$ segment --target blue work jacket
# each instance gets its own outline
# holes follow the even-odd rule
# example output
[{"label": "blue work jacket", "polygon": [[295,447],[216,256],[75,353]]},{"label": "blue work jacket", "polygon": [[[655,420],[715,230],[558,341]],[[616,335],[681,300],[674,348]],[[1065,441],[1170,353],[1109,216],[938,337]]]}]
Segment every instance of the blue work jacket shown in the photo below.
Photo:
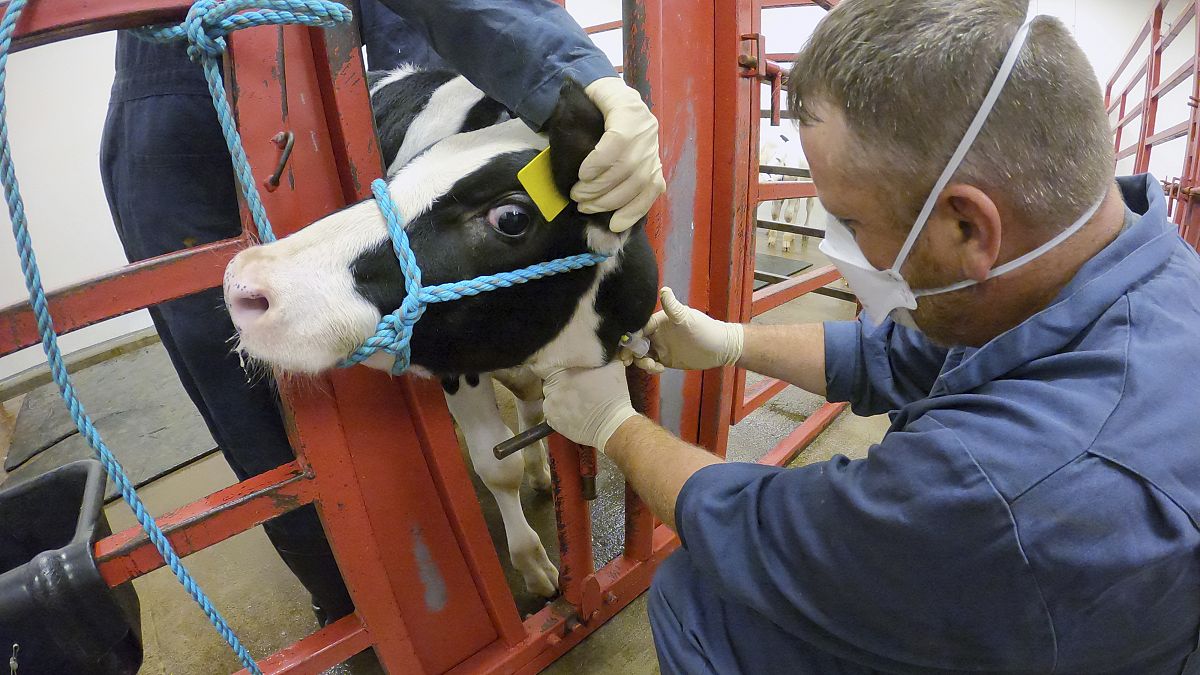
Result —
[{"label": "blue work jacket", "polygon": [[[371,69],[389,69],[406,62],[429,67],[448,67],[462,74],[476,86],[514,112],[534,129],[540,129],[553,111],[563,79],[570,78],[584,85],[602,77],[617,76],[610,61],[562,7],[550,0],[363,0],[355,4],[360,30]],[[182,45],[149,44],[124,31],[118,37],[113,102],[123,102],[151,96],[178,94],[208,95],[200,66],[190,62]]]},{"label": "blue work jacket", "polygon": [[[680,536],[697,569],[727,599],[757,610],[796,639],[853,663],[899,673],[981,672],[1179,674],[1197,645],[1200,604],[1200,260],[1168,221],[1162,188],[1151,176],[1119,179],[1130,216],[1124,231],[1081,270],[1050,306],[980,348],[941,349],[896,323],[837,322],[825,325],[828,395],[863,416],[891,412],[892,428],[862,461],[841,457],[795,470],[730,463],[703,468],[685,484],[675,509]],[[1200,669],[1200,657],[1192,657],[1188,672]]]}]

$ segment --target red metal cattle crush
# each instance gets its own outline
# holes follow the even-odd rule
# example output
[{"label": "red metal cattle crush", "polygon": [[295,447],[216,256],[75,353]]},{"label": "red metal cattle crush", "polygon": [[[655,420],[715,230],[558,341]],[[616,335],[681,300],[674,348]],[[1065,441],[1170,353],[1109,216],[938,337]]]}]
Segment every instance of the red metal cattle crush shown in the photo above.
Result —
[{"label": "red metal cattle crush", "polygon": [[[1186,151],[1182,173],[1176,178],[1163,176],[1173,222],[1179,225],[1181,235],[1194,247],[1200,248],[1200,212],[1195,208],[1200,195],[1200,30],[1197,23],[1200,13],[1200,0],[1187,0],[1173,22],[1165,23],[1168,0],[1157,0],[1135,39],[1108,82],[1105,91],[1107,111],[1113,120],[1115,150],[1119,161],[1134,157],[1133,173],[1149,172],[1152,152],[1157,146],[1186,137]],[[1159,128],[1159,108],[1161,100],[1190,80],[1191,87],[1187,119],[1164,129]],[[1194,42],[1190,57],[1163,78],[1164,53],[1179,37],[1189,31]],[[1138,122],[1135,141],[1123,147],[1126,131],[1134,122]],[[1126,75],[1129,81],[1119,89],[1116,84]],[[1138,58],[1139,49],[1144,49],[1145,58]],[[1139,82],[1144,82],[1143,90],[1135,91]]]},{"label": "red metal cattle crush", "polygon": [[[187,556],[307,503],[316,504],[357,611],[259,662],[266,673],[318,673],[370,647],[391,673],[513,673],[540,671],[646,589],[656,566],[678,543],[631,491],[626,491],[624,554],[600,570],[593,569],[589,512],[581,493],[581,472],[594,470],[594,456],[556,436],[550,441],[561,560],[562,596],[529,618],[520,617],[490,538],[439,387],[433,382],[357,368],[331,373],[317,387],[280,386],[296,460],[157,518],[180,555]],[[625,0],[623,23],[594,27],[591,32],[624,28],[626,77],[640,88],[662,123],[664,167],[670,189],[650,215],[649,228],[666,279],[689,291],[691,304],[727,320],[743,321],[837,278],[828,267],[751,295],[756,200],[813,196],[812,186],[797,182],[769,193],[758,189],[759,63],[766,63],[759,34],[760,7],[828,5],[833,2],[692,2],[681,8],[668,0]],[[261,196],[277,234],[288,234],[336,209],[370,196],[369,182],[383,171],[372,125],[356,31],[261,26],[230,37],[224,75],[252,167],[260,181],[274,172],[281,151],[270,139],[289,130],[297,139],[281,186]],[[242,236],[130,265],[111,274],[51,293],[49,310],[63,333],[221,284],[224,265],[251,241],[252,223],[243,210]],[[782,386],[746,394],[743,375],[730,370],[686,377],[660,392],[656,379],[635,377],[635,397],[655,417],[661,400],[680,412],[665,423],[723,455],[730,425]],[[179,22],[187,12],[190,0],[36,0],[26,9],[17,27],[14,50],[113,29]],[[95,554],[106,582],[112,587],[156,569],[164,563],[136,527],[97,542]],[[39,343],[32,313],[25,305],[0,309],[0,356]],[[434,610],[426,605],[414,543],[418,537],[446,585],[446,604]],[[825,427],[840,408],[826,406],[764,461],[783,462]]]}]

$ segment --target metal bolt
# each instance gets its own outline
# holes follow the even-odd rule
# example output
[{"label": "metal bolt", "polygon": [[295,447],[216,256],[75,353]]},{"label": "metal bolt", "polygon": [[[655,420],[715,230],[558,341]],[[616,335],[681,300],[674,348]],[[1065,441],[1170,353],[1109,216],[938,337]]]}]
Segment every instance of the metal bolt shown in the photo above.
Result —
[{"label": "metal bolt", "polygon": [[759,62],[757,57],[752,55],[744,54],[738,56],[738,63],[742,68],[757,70]]}]

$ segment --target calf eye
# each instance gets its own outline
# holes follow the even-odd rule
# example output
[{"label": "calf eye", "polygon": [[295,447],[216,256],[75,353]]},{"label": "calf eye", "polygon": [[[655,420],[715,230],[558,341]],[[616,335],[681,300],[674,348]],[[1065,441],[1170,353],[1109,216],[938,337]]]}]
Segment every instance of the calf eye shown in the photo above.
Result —
[{"label": "calf eye", "polygon": [[507,204],[492,208],[487,215],[487,220],[496,231],[505,236],[515,237],[523,235],[531,223],[530,215],[523,206],[515,204]]}]

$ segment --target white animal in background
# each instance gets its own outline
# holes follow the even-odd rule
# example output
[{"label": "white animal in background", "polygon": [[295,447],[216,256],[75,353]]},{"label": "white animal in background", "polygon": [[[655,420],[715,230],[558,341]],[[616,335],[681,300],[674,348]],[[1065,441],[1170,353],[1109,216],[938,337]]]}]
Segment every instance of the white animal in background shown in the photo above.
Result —
[{"label": "white animal in background", "polygon": [[[782,134],[768,134],[764,140],[760,149],[760,165],[789,167],[805,169],[809,168],[799,143]],[[814,200],[810,198],[777,200],[766,203],[770,220],[777,222],[800,226],[807,225],[814,207]],[[791,182],[798,181],[799,177],[765,173],[764,182],[773,182],[782,181]],[[793,247],[795,235],[789,233],[782,233],[782,251],[787,252]],[[774,248],[781,233],[774,230],[767,230],[767,247]],[[803,208],[804,220],[799,220]],[[806,243],[808,237],[803,237],[802,242]]]}]

